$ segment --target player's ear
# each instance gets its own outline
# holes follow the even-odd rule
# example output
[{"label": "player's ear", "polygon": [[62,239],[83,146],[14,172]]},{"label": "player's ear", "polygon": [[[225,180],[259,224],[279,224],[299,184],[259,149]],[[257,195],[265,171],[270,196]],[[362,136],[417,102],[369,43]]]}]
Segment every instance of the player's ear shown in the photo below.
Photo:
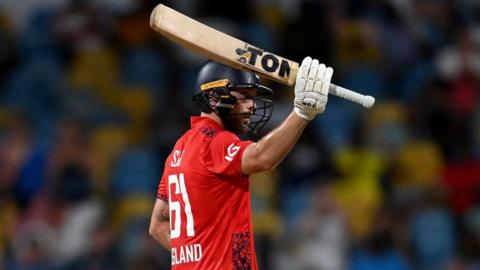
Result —
[{"label": "player's ear", "polygon": [[211,94],[213,93],[208,93],[207,96],[209,102],[211,106],[215,108],[218,104],[218,103],[220,100],[218,96],[219,95]]}]

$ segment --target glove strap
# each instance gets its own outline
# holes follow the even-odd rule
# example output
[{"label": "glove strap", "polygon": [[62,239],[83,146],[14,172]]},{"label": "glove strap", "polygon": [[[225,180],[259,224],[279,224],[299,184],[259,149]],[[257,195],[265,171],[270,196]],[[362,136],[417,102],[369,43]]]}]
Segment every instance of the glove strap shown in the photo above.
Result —
[{"label": "glove strap", "polygon": [[306,120],[310,120],[309,121],[314,119],[316,114],[314,113],[308,113],[304,111],[299,109],[300,108],[295,107],[294,110],[295,113],[300,117]]}]

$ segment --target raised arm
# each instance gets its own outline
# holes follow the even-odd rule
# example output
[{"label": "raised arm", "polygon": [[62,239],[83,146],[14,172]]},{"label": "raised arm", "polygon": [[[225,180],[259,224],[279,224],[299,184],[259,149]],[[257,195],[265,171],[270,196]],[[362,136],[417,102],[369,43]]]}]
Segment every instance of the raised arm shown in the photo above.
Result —
[{"label": "raised arm", "polygon": [[169,210],[169,206],[167,202],[160,199],[157,199],[155,203],[151,218],[149,230],[149,234],[166,249],[170,251],[171,250],[170,233],[169,220],[170,222]]},{"label": "raised arm", "polygon": [[245,150],[242,157],[242,172],[247,175],[250,175],[259,172],[273,169],[281,162],[290,151],[296,143],[309,121],[302,118],[293,112],[284,120],[284,122],[257,142],[249,145]]},{"label": "raised arm", "polygon": [[333,73],[333,69],[327,67],[323,64],[319,64],[318,60],[308,57],[303,60],[297,76],[295,90],[294,110],[279,126],[269,133],[256,143],[250,144],[245,150],[242,157],[242,164],[241,169],[244,174],[249,175],[263,171],[270,170],[276,167],[286,156],[291,150],[298,140],[309,121],[313,119],[318,114],[323,112],[327,103],[328,91]]}]

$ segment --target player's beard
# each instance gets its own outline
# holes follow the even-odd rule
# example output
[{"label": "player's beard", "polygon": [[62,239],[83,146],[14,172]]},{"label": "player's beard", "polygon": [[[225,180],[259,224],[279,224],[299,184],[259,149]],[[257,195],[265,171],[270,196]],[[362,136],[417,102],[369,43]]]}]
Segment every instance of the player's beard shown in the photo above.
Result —
[{"label": "player's beard", "polygon": [[250,123],[251,113],[247,112],[245,113],[231,113],[227,122],[227,129],[239,135],[247,133],[250,129],[249,127]]}]

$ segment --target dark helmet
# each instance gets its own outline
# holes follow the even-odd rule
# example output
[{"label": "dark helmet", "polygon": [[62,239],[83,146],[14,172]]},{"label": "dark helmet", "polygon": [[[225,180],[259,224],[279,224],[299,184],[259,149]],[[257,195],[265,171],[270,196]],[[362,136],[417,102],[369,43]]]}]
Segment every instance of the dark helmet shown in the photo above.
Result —
[{"label": "dark helmet", "polygon": [[[251,121],[247,128],[250,133],[257,133],[270,119],[273,108],[273,101],[261,97],[274,94],[271,89],[262,85],[259,76],[252,72],[234,69],[219,63],[211,61],[207,61],[201,68],[197,77],[195,94],[192,99],[198,107],[204,112],[208,113],[215,112],[220,116],[227,128],[235,132],[239,131],[234,126],[232,122],[234,120],[233,116],[246,113],[232,113],[231,110],[237,101],[236,97],[229,92],[241,89],[252,89],[256,90],[255,97],[250,98],[254,100],[255,106],[253,112],[249,113]],[[212,100],[216,100],[213,104]]]}]

